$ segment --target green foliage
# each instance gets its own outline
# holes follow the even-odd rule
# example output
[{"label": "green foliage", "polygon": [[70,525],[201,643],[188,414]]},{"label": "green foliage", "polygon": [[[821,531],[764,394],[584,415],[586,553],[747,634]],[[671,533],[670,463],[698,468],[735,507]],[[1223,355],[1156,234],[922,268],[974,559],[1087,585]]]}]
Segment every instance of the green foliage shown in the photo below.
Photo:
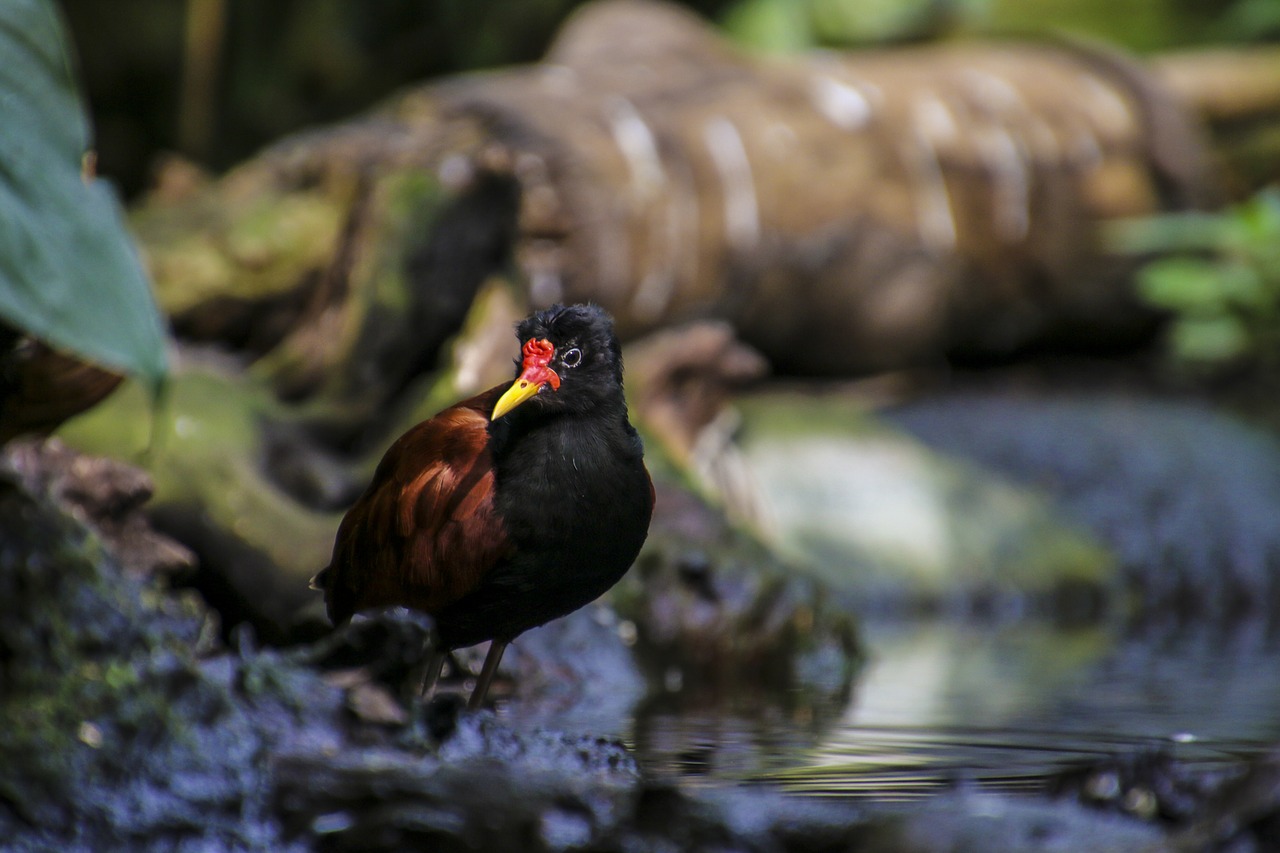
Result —
[{"label": "green foliage", "polygon": [[1255,41],[1274,37],[1280,30],[1280,2],[1276,0],[1235,0],[1229,3],[1202,0],[950,0],[734,0],[723,18],[724,27],[731,37],[753,49],[777,53],[792,53],[821,46],[848,47],[934,38],[950,34],[1016,37],[1073,35],[1112,43],[1129,50],[1148,53],[1175,47],[1217,42]]},{"label": "green foliage", "polygon": [[793,53],[813,47],[814,38],[804,6],[787,0],[741,0],[728,11],[723,23],[725,29],[730,36],[747,47],[766,53]]},{"label": "green foliage", "polygon": [[1221,33],[1227,40],[1248,41],[1259,41],[1280,38],[1280,3],[1275,0],[1237,0],[1228,9],[1224,15],[1220,26]]},{"label": "green foliage", "polygon": [[796,52],[818,46],[845,46],[875,44],[913,39],[935,34],[949,22],[957,0],[739,0],[729,10],[724,19],[724,27],[731,37],[748,47],[765,52],[784,53]]},{"label": "green foliage", "polygon": [[1139,295],[1153,306],[1169,311],[1173,315],[1168,337],[1172,356],[1184,364],[1210,368],[1247,364],[1265,367],[1280,367],[1280,188],[1269,188],[1240,205],[1217,214],[1186,214],[1157,217],[1123,224],[1116,232],[1116,244],[1127,251],[1167,253],[1141,268],[1138,280]]},{"label": "green foliage", "polygon": [[165,372],[164,332],[143,269],[125,229],[122,212],[113,192],[103,181],[82,177],[82,162],[90,146],[88,124],[80,102],[58,14],[50,0],[6,0],[0,3],[0,140],[0,318],[45,341],[103,365],[141,375],[157,387]]}]

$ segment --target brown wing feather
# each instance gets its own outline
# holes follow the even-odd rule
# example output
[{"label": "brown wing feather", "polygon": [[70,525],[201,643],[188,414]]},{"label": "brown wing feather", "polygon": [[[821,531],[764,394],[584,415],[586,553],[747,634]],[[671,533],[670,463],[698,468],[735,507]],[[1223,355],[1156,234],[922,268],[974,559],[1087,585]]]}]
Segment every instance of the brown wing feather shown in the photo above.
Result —
[{"label": "brown wing feather", "polygon": [[510,544],[494,503],[494,475],[488,444],[489,413],[504,387],[500,386],[446,410],[406,432],[387,450],[368,488],[340,523],[330,566],[316,577],[325,592],[329,616],[337,625],[359,610],[388,605],[403,605],[432,614],[473,589],[494,566],[510,552]]}]

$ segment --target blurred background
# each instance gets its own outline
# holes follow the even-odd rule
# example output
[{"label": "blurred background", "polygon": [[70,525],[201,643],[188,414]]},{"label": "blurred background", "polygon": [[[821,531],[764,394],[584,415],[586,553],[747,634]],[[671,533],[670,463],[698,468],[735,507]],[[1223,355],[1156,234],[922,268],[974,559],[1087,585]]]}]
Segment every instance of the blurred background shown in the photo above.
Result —
[{"label": "blurred background", "polygon": [[[446,74],[534,61],[542,56],[561,22],[581,3],[570,0],[495,0],[479,4],[454,0],[384,0],[365,2],[281,0],[266,4],[243,0],[127,0],[107,5],[87,0],[67,0],[63,6],[82,68],[82,81],[93,116],[102,173],[112,177],[130,198],[146,186],[157,155],[174,152],[219,172],[288,132],[349,116],[382,100],[401,87]],[[683,4],[720,24],[730,37],[753,49],[785,53],[815,47],[861,47],[958,36],[1051,36],[1068,34],[1101,40],[1141,55],[1197,46],[1263,43],[1280,35],[1280,6],[1269,0],[765,0],[705,0]]]},{"label": "blurred background", "polygon": [[[113,714],[185,732],[189,722],[162,679],[112,648],[161,648],[227,709],[241,706],[225,672],[275,666],[284,716],[360,753],[349,726],[402,726],[406,656],[422,643],[375,624],[336,638],[306,580],[329,559],[335,528],[390,442],[412,423],[510,376],[512,322],[550,301],[597,301],[615,315],[626,349],[628,399],[658,491],[654,525],[637,565],[605,600],[517,640],[494,690],[501,721],[622,738],[641,765],[683,778],[770,780],[790,790],[896,801],[976,782],[997,793],[1073,796],[1173,832],[1246,826],[1252,850],[1275,849],[1280,799],[1272,784],[1280,732],[1280,17],[1280,0],[703,0],[687,3],[545,0],[63,0],[76,79],[61,79],[57,31],[0,30],[68,98],[32,97],[17,153],[47,155],[41,166],[0,168],[0,189],[62,169],[62,195],[12,211],[48,264],[0,244],[0,432],[6,476],[65,512],[57,535],[1,519],[0,572],[0,714],[19,715],[51,680],[73,704],[89,696],[108,731],[79,730],[103,762],[141,762],[174,812],[169,759],[111,751]],[[104,785],[82,787],[85,810],[153,832]],[[75,87],[87,102],[96,157],[82,164],[77,132],[46,146],[55,119],[76,131]],[[245,790],[223,791],[217,761],[200,769],[228,816],[269,786],[244,773]],[[119,188],[125,207],[87,208],[78,195],[94,173]],[[123,673],[164,699],[137,711],[100,672]],[[92,523],[124,570],[64,532]],[[44,636],[58,635],[94,666],[62,665]],[[461,688],[480,658],[462,653],[450,664],[448,686]],[[1219,796],[1221,780],[1255,779],[1257,797]],[[257,663],[254,644],[312,650]],[[84,578],[92,594],[70,595],[43,580]],[[164,628],[113,644],[114,633],[150,620]],[[1235,801],[1260,802],[1257,827],[1232,812]],[[363,670],[314,686],[316,668]],[[249,767],[198,740],[198,755]],[[77,768],[49,771],[78,792]],[[44,733],[20,746],[40,760]],[[138,577],[166,592],[139,597]]]}]

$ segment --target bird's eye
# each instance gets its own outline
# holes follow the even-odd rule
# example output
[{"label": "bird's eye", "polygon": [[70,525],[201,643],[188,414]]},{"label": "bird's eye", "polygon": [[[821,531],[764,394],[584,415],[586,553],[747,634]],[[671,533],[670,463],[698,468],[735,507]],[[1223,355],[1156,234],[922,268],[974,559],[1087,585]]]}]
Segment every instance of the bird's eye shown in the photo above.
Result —
[{"label": "bird's eye", "polygon": [[561,357],[561,363],[568,368],[573,368],[579,365],[582,360],[582,351],[578,348],[574,347],[565,351]]}]

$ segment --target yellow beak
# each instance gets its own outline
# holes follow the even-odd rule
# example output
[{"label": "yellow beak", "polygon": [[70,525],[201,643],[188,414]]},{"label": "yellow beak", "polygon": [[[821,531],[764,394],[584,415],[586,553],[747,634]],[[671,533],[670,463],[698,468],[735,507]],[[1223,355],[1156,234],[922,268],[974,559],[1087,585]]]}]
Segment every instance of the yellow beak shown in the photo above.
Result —
[{"label": "yellow beak", "polygon": [[539,382],[530,381],[522,376],[513,383],[501,396],[496,403],[491,416],[491,420],[496,420],[538,394],[546,380]]},{"label": "yellow beak", "polygon": [[560,377],[549,365],[555,353],[554,346],[546,339],[530,339],[522,346],[522,358],[521,373],[513,385],[504,392],[497,402],[491,415],[491,421],[496,420],[530,399],[537,395],[544,385],[549,383],[554,391],[560,388]]}]

